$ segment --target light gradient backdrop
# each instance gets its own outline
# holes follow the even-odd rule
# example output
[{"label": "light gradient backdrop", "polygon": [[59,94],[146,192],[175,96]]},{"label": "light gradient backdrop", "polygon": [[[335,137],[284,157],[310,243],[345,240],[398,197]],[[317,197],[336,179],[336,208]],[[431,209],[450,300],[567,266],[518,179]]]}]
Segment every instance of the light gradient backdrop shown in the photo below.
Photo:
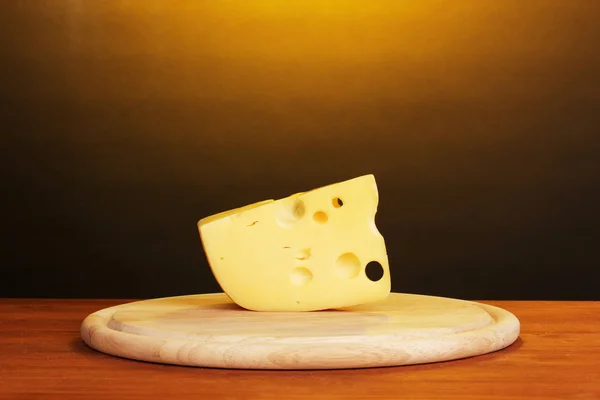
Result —
[{"label": "light gradient backdrop", "polygon": [[599,298],[600,225],[600,2],[589,0],[516,0],[200,1],[121,1],[57,0],[24,2],[0,1],[2,123],[3,229],[1,296],[78,297],[150,297],[219,291],[203,255],[195,222],[203,216],[257,201],[281,196],[373,172],[380,187],[379,227],[387,241],[394,290],[466,298]]}]

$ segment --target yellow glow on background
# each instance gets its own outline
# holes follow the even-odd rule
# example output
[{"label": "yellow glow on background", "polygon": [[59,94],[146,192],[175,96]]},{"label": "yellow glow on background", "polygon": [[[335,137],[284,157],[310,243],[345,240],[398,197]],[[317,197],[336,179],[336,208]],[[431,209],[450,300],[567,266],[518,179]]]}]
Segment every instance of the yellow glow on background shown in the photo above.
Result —
[{"label": "yellow glow on background", "polygon": [[[21,282],[30,282],[26,274],[57,279],[38,279],[40,293],[59,295],[63,289],[108,290],[113,294],[164,295],[164,290],[198,290],[198,278],[214,281],[201,255],[195,222],[201,217],[269,198],[276,198],[367,173],[375,173],[380,191],[377,226],[386,239],[398,289],[484,297],[511,292],[518,295],[563,293],[585,296],[598,292],[591,279],[582,279],[597,262],[598,191],[600,142],[598,138],[600,0],[89,0],[3,1],[0,6],[4,108],[3,133],[5,183],[9,255],[5,263],[22,272]],[[570,286],[564,293],[541,283],[540,279]],[[170,278],[157,279],[166,270]]]},{"label": "yellow glow on background", "polygon": [[[138,67],[123,87],[125,96],[147,96],[152,87],[162,83],[160,96],[174,98],[207,97],[244,99],[271,96],[289,99],[310,97],[330,101],[353,102],[366,98],[400,98],[406,102],[431,97],[480,96],[494,90],[498,96],[544,96],[544,89],[536,86],[536,70],[561,58],[565,50],[577,44],[574,28],[576,23],[568,15],[577,9],[566,1],[458,1],[356,1],[193,1],[172,3],[159,1],[105,2],[92,5],[81,1],[79,17],[73,15],[67,41],[77,44],[69,48],[76,60],[88,59],[126,69],[128,64]],[[100,97],[107,87],[104,81],[86,76],[85,81],[77,80],[73,86],[86,98]],[[525,78],[522,89],[506,86],[501,77],[518,70]],[[92,8],[94,19],[89,19]]]},{"label": "yellow glow on background", "polygon": [[[18,42],[15,47],[32,72],[36,97],[64,101],[80,109],[83,122],[87,113],[103,112],[102,123],[116,125],[92,136],[77,130],[61,132],[67,142],[93,153],[97,144],[141,141],[168,159],[163,161],[180,176],[194,177],[196,154],[212,147],[214,157],[242,180],[257,173],[242,167],[245,161],[228,156],[227,152],[248,145],[254,154],[284,163],[307,149],[325,149],[328,143],[343,143],[354,152],[366,144],[377,143],[388,163],[399,158],[391,152],[406,152],[400,158],[410,165],[426,158],[439,166],[440,154],[449,148],[458,149],[454,156],[497,149],[522,135],[513,125],[534,108],[540,113],[557,94],[570,89],[572,80],[592,74],[584,62],[597,51],[589,42],[590,33],[578,27],[596,25],[598,2],[560,0],[444,1],[425,0],[279,1],[175,1],[150,0],[93,2],[72,0],[67,4],[51,3],[27,10],[32,29],[12,35]],[[99,157],[94,161],[100,170],[111,169],[112,159]],[[122,177],[139,172],[118,170]],[[586,96],[586,88],[581,89],[578,96]]]}]

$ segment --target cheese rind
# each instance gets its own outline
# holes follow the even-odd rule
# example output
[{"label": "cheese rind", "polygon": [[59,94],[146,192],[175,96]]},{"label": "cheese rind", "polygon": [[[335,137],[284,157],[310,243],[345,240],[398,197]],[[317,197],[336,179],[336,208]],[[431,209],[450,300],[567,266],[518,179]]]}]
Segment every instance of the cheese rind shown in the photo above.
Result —
[{"label": "cheese rind", "polygon": [[[381,300],[389,296],[391,285],[388,261],[384,239],[377,229],[374,220],[378,204],[378,193],[374,175],[366,175],[360,177],[297,194],[278,200],[268,200],[203,218],[198,223],[201,239],[211,270],[224,292],[241,307],[256,311],[311,311],[346,307]],[[365,270],[368,264],[384,274],[377,282],[370,280]]]}]

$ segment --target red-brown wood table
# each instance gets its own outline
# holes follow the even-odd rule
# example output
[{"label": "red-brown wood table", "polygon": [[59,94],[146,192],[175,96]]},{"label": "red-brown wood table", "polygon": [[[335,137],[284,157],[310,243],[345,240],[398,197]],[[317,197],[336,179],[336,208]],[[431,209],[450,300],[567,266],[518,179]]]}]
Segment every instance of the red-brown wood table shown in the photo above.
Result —
[{"label": "red-brown wood table", "polygon": [[0,399],[121,399],[323,399],[596,399],[600,399],[600,302],[528,301],[481,301],[513,312],[521,321],[521,337],[509,348],[490,354],[461,360],[412,366],[351,370],[307,371],[262,371],[211,369],[152,364],[105,355],[87,347],[80,338],[79,329],[82,320],[89,314],[99,309],[131,301],[120,300],[0,299]]}]

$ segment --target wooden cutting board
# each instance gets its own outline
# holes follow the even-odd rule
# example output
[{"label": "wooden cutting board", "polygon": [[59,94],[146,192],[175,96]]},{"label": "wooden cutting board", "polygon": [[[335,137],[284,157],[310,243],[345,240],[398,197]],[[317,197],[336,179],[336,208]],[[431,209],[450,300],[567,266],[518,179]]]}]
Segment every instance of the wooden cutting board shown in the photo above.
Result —
[{"label": "wooden cutting board", "polygon": [[101,310],[88,316],[82,323],[81,334],[84,341],[93,348],[110,355],[151,362],[206,367],[257,369],[332,369],[406,365],[450,360],[479,355],[505,348],[516,340],[520,331],[520,322],[511,312],[489,305],[455,299],[418,295],[393,293],[383,302],[337,310],[310,312],[258,312],[245,310],[237,306],[223,293],[153,299],[125,304]]}]

